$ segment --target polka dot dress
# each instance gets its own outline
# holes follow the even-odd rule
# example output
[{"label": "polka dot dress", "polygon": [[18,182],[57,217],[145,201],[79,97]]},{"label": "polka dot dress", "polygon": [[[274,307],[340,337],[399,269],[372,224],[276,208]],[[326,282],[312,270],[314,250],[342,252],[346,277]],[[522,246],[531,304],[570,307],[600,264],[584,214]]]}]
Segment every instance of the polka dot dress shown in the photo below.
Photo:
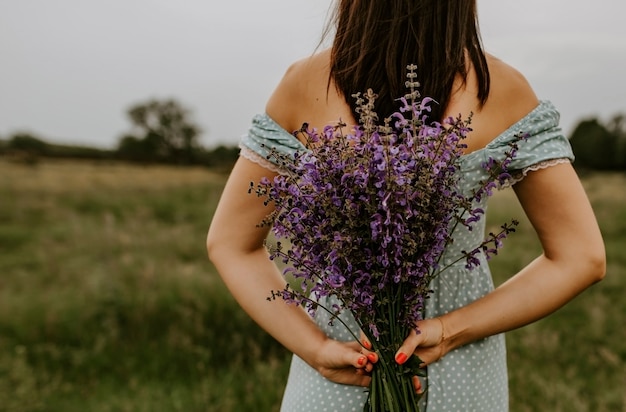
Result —
[{"label": "polka dot dress", "polygon": [[[508,411],[508,384],[504,335],[497,335],[468,344],[449,353],[442,359],[428,366],[426,382],[428,398],[422,400],[421,410],[429,412],[495,412]],[[519,143],[519,150],[510,167],[514,178],[511,183],[521,179],[530,171],[573,160],[571,147],[558,126],[559,113],[550,102],[542,101],[535,109],[482,149],[464,156],[462,163],[463,189],[469,193],[486,174],[480,165],[491,157],[502,158],[510,143],[519,132],[528,133],[528,138]],[[362,411],[367,398],[367,388],[336,384],[325,379],[298,357],[294,355],[280,412],[347,412]],[[433,296],[427,300],[426,317],[433,317],[455,310],[489,293],[494,287],[489,268],[484,258],[479,268],[469,271],[459,262],[432,281]],[[266,157],[271,147],[283,153],[292,153],[305,147],[266,115],[257,115],[248,134],[240,141],[241,155],[273,170],[278,170]],[[484,218],[472,231],[462,230],[455,231],[455,242],[446,252],[445,258],[452,263],[462,250],[470,250],[484,239]],[[328,315],[320,309],[314,319],[328,336],[341,341],[352,340],[352,336],[340,322],[329,323]],[[347,313],[342,317],[353,331],[359,331],[351,315]],[[331,308],[333,302],[331,298],[321,303]]]}]

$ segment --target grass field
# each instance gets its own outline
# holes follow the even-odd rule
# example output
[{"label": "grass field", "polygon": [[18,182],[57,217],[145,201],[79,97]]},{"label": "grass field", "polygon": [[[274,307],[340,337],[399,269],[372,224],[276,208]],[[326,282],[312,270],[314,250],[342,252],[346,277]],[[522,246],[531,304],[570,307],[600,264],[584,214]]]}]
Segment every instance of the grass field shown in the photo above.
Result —
[{"label": "grass field", "polygon": [[[0,411],[97,411],[209,411],[213,412],[277,411],[288,366],[288,354],[249,320],[233,302],[206,257],[203,241],[225,177],[200,168],[141,167],[107,163],[45,162],[32,166],[0,162]],[[599,218],[606,241],[609,262],[607,278],[551,317],[507,335],[510,363],[511,411],[626,411],[626,175],[600,174],[586,176],[584,181]],[[529,261],[539,250],[526,221],[491,266],[499,283]],[[510,191],[496,195],[491,204],[493,223],[521,213]]]}]

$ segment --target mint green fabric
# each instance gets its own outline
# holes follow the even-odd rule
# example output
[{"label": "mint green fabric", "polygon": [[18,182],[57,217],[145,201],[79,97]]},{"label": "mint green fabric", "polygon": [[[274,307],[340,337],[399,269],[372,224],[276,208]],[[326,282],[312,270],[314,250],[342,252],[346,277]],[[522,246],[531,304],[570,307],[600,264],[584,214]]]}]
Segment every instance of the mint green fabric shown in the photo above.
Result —
[{"label": "mint green fabric", "polygon": [[[422,402],[422,411],[433,412],[495,412],[508,411],[508,384],[504,335],[496,335],[474,342],[449,353],[442,359],[428,366],[428,376],[424,384],[428,387],[427,396]],[[531,171],[561,163],[573,161],[574,157],[568,141],[559,129],[559,113],[550,102],[542,101],[535,109],[508,129],[482,149],[463,156],[461,169],[463,190],[470,192],[486,174],[481,165],[491,157],[500,159],[518,133],[528,133],[528,138],[518,143],[519,150],[511,165],[515,183]],[[362,411],[367,395],[365,388],[335,384],[325,379],[296,356],[294,355],[282,404],[282,412],[345,411]],[[468,304],[492,291],[494,287],[489,267],[482,255],[482,264],[474,270],[467,270],[462,262],[455,265],[436,278],[431,285],[434,292],[427,301],[426,318],[438,316]],[[254,118],[250,132],[241,139],[241,154],[273,170],[281,169],[267,157],[272,148],[283,154],[292,154],[298,150],[305,150],[303,145],[266,115],[259,115]],[[445,259],[452,261],[464,250],[470,250],[481,242],[485,233],[485,219],[481,219],[471,231],[464,228],[455,232],[453,245],[446,251]],[[318,311],[315,320],[328,336],[340,340],[352,340],[352,336],[338,321],[331,326],[325,311]],[[358,336],[358,328],[350,313],[344,313],[344,320]],[[334,301],[330,298],[319,302],[331,308]],[[486,210],[486,199],[481,206]]]},{"label": "mint green fabric", "polygon": [[277,157],[272,156],[272,150],[281,155],[293,156],[295,152],[302,152],[307,150],[303,144],[292,134],[286,131],[266,114],[259,114],[253,117],[251,126],[247,134],[242,137],[239,144],[241,151],[241,155],[273,171],[280,171],[280,166],[277,161]]}]

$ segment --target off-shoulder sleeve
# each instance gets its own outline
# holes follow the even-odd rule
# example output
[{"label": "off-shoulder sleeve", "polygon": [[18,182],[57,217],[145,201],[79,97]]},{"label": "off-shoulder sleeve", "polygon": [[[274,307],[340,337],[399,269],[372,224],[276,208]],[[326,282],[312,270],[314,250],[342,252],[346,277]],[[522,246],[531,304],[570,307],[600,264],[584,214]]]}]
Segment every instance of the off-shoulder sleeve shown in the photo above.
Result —
[{"label": "off-shoulder sleeve", "polygon": [[253,117],[251,126],[247,133],[243,135],[239,143],[240,151],[241,156],[254,162],[272,171],[281,172],[280,168],[275,158],[269,155],[274,150],[279,154],[293,156],[294,153],[307,150],[303,144],[293,135],[286,131],[266,114],[258,114]]},{"label": "off-shoulder sleeve", "polygon": [[575,160],[574,155],[569,141],[563,134],[559,124],[560,114],[553,104],[547,101],[542,101],[537,107],[496,139],[486,146],[485,157],[501,158],[511,142],[515,140],[519,134],[526,134],[526,138],[518,142],[518,150],[509,167],[513,180],[511,184],[521,180],[528,172]]}]

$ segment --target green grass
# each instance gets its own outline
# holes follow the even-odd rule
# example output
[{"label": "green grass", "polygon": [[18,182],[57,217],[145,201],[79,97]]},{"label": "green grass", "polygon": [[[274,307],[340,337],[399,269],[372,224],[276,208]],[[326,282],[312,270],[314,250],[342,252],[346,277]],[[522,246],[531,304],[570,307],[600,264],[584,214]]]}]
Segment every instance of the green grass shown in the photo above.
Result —
[{"label": "green grass", "polygon": [[[587,176],[583,180],[597,215],[606,244],[608,264],[606,279],[590,288],[554,314],[538,322],[507,334],[507,341],[512,411],[626,411],[626,294],[626,176],[614,174],[596,174]],[[507,240],[504,250],[491,264],[496,282],[500,283],[540,252],[540,247],[534,238],[532,228],[526,219],[521,219],[520,229]],[[511,191],[505,191],[492,198],[491,222],[500,222],[511,216],[524,216]],[[537,293],[550,293],[550,291],[537,291]]]},{"label": "green grass", "polygon": [[[0,357],[0,411],[82,411],[277,411],[288,368],[289,354],[255,325],[236,305],[205,256],[204,237],[226,177],[198,168],[137,167],[110,163],[46,162],[31,166],[0,162]],[[625,411],[626,363],[626,279],[626,177],[617,175],[594,175],[584,178],[606,237],[609,265],[607,278],[547,319],[508,334],[512,411]],[[491,264],[498,283],[515,272],[539,251],[528,223],[523,221],[520,230],[508,240],[504,252]],[[492,200],[492,222],[498,222],[510,216],[522,216],[511,193],[502,193]]]}]

